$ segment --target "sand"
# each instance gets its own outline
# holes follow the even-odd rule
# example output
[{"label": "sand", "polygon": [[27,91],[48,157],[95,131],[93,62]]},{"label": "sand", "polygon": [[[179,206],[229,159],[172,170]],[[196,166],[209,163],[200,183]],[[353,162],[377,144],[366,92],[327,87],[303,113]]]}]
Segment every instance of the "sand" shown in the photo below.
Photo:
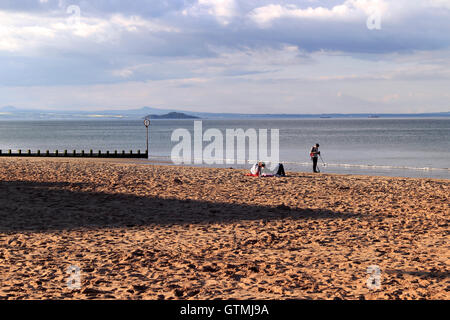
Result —
[{"label": "sand", "polygon": [[[288,178],[257,178],[244,176],[245,171],[232,169],[217,169],[133,164],[102,160],[0,158],[0,299],[449,299],[449,180],[415,179],[303,173],[290,173]],[[80,289],[67,287],[67,268],[71,265],[81,268]],[[369,289],[367,268],[372,265],[380,266],[380,289]]]}]

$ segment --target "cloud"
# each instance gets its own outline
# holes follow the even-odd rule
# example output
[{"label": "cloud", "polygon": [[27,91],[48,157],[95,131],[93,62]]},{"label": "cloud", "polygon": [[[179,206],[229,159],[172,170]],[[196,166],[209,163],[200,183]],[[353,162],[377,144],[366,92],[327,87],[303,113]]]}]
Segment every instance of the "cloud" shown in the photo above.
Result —
[{"label": "cloud", "polygon": [[[83,46],[89,48],[92,44],[111,43],[110,51],[123,51],[123,47],[131,46],[132,51],[140,48],[140,53],[147,55],[210,55],[209,46],[223,45],[233,48],[254,46],[275,48],[285,45],[295,45],[307,51],[333,50],[347,52],[389,52],[447,48],[450,44],[450,35],[446,31],[450,26],[450,14],[447,1],[431,0],[347,0],[340,3],[323,1],[319,2],[301,1],[291,4],[283,2],[273,3],[266,1],[210,0],[157,2],[144,0],[137,3],[112,2],[104,0],[80,1],[49,0],[45,2],[30,1],[26,11],[23,3],[9,2],[0,4],[0,51],[29,52],[30,49],[50,47],[57,50]],[[382,29],[375,32],[367,29],[366,22],[374,12],[380,15]],[[68,13],[67,9],[72,6],[78,7],[80,11],[79,23],[73,23],[74,13]],[[80,38],[86,40],[81,45]]]},{"label": "cloud", "polygon": [[235,0],[198,0],[198,2],[190,7],[187,8],[182,11],[183,15],[187,16],[200,17],[203,15],[210,15],[216,18],[221,24],[226,25],[230,23],[231,19],[233,19],[237,13],[237,5]]},{"label": "cloud", "polygon": [[447,0],[428,0],[428,5],[432,7],[448,9],[450,9],[450,2]]},{"label": "cloud", "polygon": [[447,0],[398,0],[394,1],[384,0],[347,0],[339,4],[331,6],[301,7],[294,4],[270,4],[254,8],[248,15],[253,21],[263,26],[266,26],[275,20],[288,18],[297,19],[321,20],[326,19],[327,21],[334,20],[345,22],[354,21],[365,19],[377,12],[384,19],[397,19],[403,16],[413,15],[419,10],[450,8],[450,2]]},{"label": "cloud", "polygon": [[71,15],[61,13],[58,15],[49,15],[33,14],[25,12],[10,12],[0,11],[0,51],[10,51],[26,53],[34,49],[44,48],[49,46],[53,49],[70,47],[71,42],[75,46],[79,45],[78,40],[84,39],[88,42],[93,43],[109,42],[117,45],[123,36],[130,33],[138,34],[144,34],[171,33],[180,32],[178,28],[166,24],[156,19],[144,19],[139,16],[125,16],[121,14],[114,14],[108,17],[108,19],[86,16],[80,16],[79,20],[73,21]]},{"label": "cloud", "polygon": [[[5,104],[26,104],[18,92],[32,88],[35,95],[29,104],[49,104],[44,98],[51,92],[70,87],[77,93],[82,87],[89,95],[83,94],[83,103],[73,104],[75,94],[55,95],[51,105],[87,105],[90,98],[91,105],[104,106],[129,99],[133,105],[155,103],[170,107],[183,104],[198,108],[224,108],[227,102],[238,110],[245,106],[258,110],[258,104],[270,111],[269,104],[276,104],[278,94],[286,110],[296,110],[296,105],[314,105],[325,110],[346,101],[350,106],[364,105],[366,101],[392,105],[402,109],[401,104],[416,104],[424,101],[408,100],[408,92],[419,89],[419,85],[430,87],[421,97],[443,97],[440,92],[449,79],[450,11],[449,1],[437,0],[229,0],[114,1],[108,0],[26,0],[0,2],[0,87],[14,88],[15,95],[5,89],[2,96]],[[382,29],[369,31],[366,20],[375,13],[380,15]],[[113,99],[115,90],[122,93],[121,99]],[[399,99],[382,99],[398,93]],[[393,94],[389,86],[401,86]],[[129,89],[128,94],[119,89],[120,85]],[[342,100],[336,101],[336,92],[340,92]],[[439,107],[444,103],[436,100]]]},{"label": "cloud", "polygon": [[322,7],[318,7],[314,8],[310,7],[302,9],[292,5],[284,6],[277,4],[271,4],[266,6],[255,8],[249,15],[250,18],[260,25],[266,25],[272,21],[278,19],[288,18],[321,19],[354,19],[363,15],[363,11],[358,12],[358,10],[349,6],[347,1],[344,5],[339,5],[335,6],[330,9]]}]

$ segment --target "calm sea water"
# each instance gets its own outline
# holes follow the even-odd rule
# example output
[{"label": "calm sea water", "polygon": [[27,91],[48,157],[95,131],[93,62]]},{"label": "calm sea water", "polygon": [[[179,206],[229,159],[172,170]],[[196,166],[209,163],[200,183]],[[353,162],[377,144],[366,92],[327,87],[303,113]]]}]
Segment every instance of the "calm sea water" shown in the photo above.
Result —
[{"label": "calm sea water", "polygon": [[[273,129],[280,129],[280,161],[284,163],[288,171],[311,171],[311,162],[309,158],[309,149],[317,142],[321,144],[322,157],[328,166],[321,166],[322,172],[413,177],[450,178],[450,119],[322,119],[288,120],[284,119],[268,120],[202,120],[203,130],[210,128],[217,128],[225,135],[225,130],[238,128]],[[142,121],[127,121],[121,120],[103,121],[0,121],[0,150],[28,150],[89,150],[145,150],[145,128]],[[176,143],[171,142],[171,133],[178,128],[184,128],[193,133],[193,120],[160,120],[152,122],[150,129],[150,151],[151,159],[163,162],[169,161],[172,148]],[[230,164],[221,167],[244,167]]]}]

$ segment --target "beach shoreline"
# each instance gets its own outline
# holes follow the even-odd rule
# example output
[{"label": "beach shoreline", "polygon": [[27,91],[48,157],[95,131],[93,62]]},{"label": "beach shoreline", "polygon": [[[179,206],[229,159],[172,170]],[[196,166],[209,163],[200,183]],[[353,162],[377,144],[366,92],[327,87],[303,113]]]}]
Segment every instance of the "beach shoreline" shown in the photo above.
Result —
[{"label": "beach shoreline", "polygon": [[[291,172],[284,178],[257,178],[245,176],[246,170],[154,165],[115,159],[46,159],[0,158],[1,195],[0,226],[0,299],[331,299],[449,299],[449,249],[448,222],[450,181],[445,179],[413,178]],[[377,265],[381,271],[381,288],[374,290],[367,287],[367,267]],[[81,270],[81,288],[74,290],[67,287],[67,269],[75,265]]]}]

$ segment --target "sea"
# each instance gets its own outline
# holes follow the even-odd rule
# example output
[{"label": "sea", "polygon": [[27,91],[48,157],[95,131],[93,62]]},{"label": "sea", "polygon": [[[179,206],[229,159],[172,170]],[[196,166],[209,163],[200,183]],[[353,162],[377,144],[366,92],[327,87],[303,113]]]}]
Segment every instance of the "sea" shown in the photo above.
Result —
[{"label": "sea", "polygon": [[[450,118],[394,118],[390,119],[382,118],[356,118],[333,119],[201,119],[202,132],[212,129],[218,129],[211,132],[222,132],[224,149],[227,129],[254,129],[258,133],[267,129],[267,144],[271,146],[271,136],[277,128],[279,135],[279,161],[284,164],[286,171],[312,172],[312,163],[309,156],[310,148],[319,142],[322,159],[318,160],[321,172],[326,173],[449,179],[450,175]],[[5,153],[9,150],[55,151],[74,150],[131,151],[146,151],[146,128],[142,120],[41,120],[39,121],[0,121],[0,149]],[[166,164],[173,164],[172,150],[179,142],[171,137],[176,129],[186,129],[194,139],[194,120],[152,120],[149,129],[149,159],[135,159],[131,161],[150,165],[155,163]],[[199,163],[192,165],[231,168],[248,168],[257,160],[265,161],[267,159],[251,159],[248,150],[246,151],[247,163],[224,163],[227,158],[225,149],[223,155],[224,164],[218,163],[211,164]],[[211,142],[203,142],[204,148]],[[195,153],[192,148],[192,160]]]}]

